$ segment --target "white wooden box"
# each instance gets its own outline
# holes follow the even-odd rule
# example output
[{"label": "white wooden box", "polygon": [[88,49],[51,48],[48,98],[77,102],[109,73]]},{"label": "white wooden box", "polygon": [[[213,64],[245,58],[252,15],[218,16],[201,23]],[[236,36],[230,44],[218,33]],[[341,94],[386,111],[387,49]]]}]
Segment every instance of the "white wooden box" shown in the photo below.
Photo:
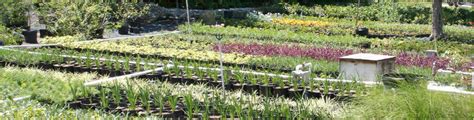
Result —
[{"label": "white wooden box", "polygon": [[376,82],[378,78],[385,74],[391,73],[394,69],[395,57],[393,56],[380,55],[367,53],[358,53],[360,54],[356,54],[345,56],[340,58],[340,64],[339,69],[341,76],[342,74],[343,79],[354,80],[365,81],[369,81]]}]

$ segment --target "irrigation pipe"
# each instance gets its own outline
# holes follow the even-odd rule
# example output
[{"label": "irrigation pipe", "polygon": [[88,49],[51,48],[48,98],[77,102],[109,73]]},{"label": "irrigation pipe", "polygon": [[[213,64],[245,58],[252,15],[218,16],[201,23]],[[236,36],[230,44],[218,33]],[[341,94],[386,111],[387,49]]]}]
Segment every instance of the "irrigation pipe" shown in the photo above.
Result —
[{"label": "irrigation pipe", "polygon": [[153,70],[148,70],[140,72],[138,72],[134,73],[121,76],[108,78],[97,80],[93,80],[89,82],[84,83],[84,86],[93,86],[108,82],[116,80],[125,79],[139,76],[144,75],[149,73],[154,72],[162,71],[163,70],[162,66],[161,68],[157,68]]},{"label": "irrigation pipe", "polygon": [[[31,95],[26,95],[28,96],[24,96],[11,99],[14,101],[21,101],[22,100],[31,98]],[[1,99],[0,104],[5,103],[10,100],[2,100]]]}]

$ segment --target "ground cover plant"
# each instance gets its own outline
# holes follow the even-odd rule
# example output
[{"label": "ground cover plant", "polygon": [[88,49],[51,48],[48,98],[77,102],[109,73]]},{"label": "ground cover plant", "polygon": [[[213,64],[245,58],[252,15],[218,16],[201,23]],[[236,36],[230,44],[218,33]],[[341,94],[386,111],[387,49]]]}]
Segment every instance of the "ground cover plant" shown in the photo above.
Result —
[{"label": "ground cover plant", "polygon": [[78,87],[83,82],[91,80],[97,78],[101,77],[95,74],[86,73],[80,74],[64,73],[53,71],[42,71],[41,69],[25,68],[9,67],[5,67],[0,69],[1,73],[0,72],[1,80],[2,88],[2,93],[1,100],[6,100],[14,98],[19,97],[30,95],[42,100],[46,100],[54,102],[60,103],[72,98],[69,90],[63,90],[70,85],[75,85],[72,87]]}]

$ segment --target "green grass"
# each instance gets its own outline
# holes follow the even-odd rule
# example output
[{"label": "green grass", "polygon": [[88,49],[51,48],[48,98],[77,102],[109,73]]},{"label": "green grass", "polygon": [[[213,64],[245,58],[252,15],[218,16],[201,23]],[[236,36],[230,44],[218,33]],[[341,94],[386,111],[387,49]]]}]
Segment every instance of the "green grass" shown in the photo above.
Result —
[{"label": "green grass", "polygon": [[402,85],[402,87],[394,90],[386,89],[379,87],[372,88],[370,94],[366,97],[362,97],[351,105],[350,110],[345,116],[349,118],[380,119],[474,119],[474,96],[470,95],[453,94],[429,91],[425,88],[425,83],[420,86],[416,85]]}]

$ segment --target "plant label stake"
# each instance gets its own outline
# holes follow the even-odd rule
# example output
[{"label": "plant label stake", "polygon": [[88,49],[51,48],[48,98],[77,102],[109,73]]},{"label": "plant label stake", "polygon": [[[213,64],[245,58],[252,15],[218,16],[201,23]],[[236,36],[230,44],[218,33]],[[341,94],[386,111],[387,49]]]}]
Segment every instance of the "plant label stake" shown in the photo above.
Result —
[{"label": "plant label stake", "polygon": [[[298,65],[297,65],[295,69],[295,71],[292,71],[293,77],[294,79],[298,80],[301,85],[302,82],[306,82],[305,83],[309,80],[309,76],[311,72],[311,68],[312,64],[310,63],[306,63]],[[304,89],[302,97],[304,97],[306,93],[306,87],[304,87]]]},{"label": "plant label stake", "polygon": [[[224,99],[225,97],[225,85],[224,78],[225,80],[224,75],[223,60],[222,44],[221,41],[223,37],[223,35],[221,34],[216,34],[216,38],[218,41],[219,46],[218,44],[220,55],[220,71],[222,86],[223,91],[222,92]],[[217,27],[220,27],[218,24]]]}]

